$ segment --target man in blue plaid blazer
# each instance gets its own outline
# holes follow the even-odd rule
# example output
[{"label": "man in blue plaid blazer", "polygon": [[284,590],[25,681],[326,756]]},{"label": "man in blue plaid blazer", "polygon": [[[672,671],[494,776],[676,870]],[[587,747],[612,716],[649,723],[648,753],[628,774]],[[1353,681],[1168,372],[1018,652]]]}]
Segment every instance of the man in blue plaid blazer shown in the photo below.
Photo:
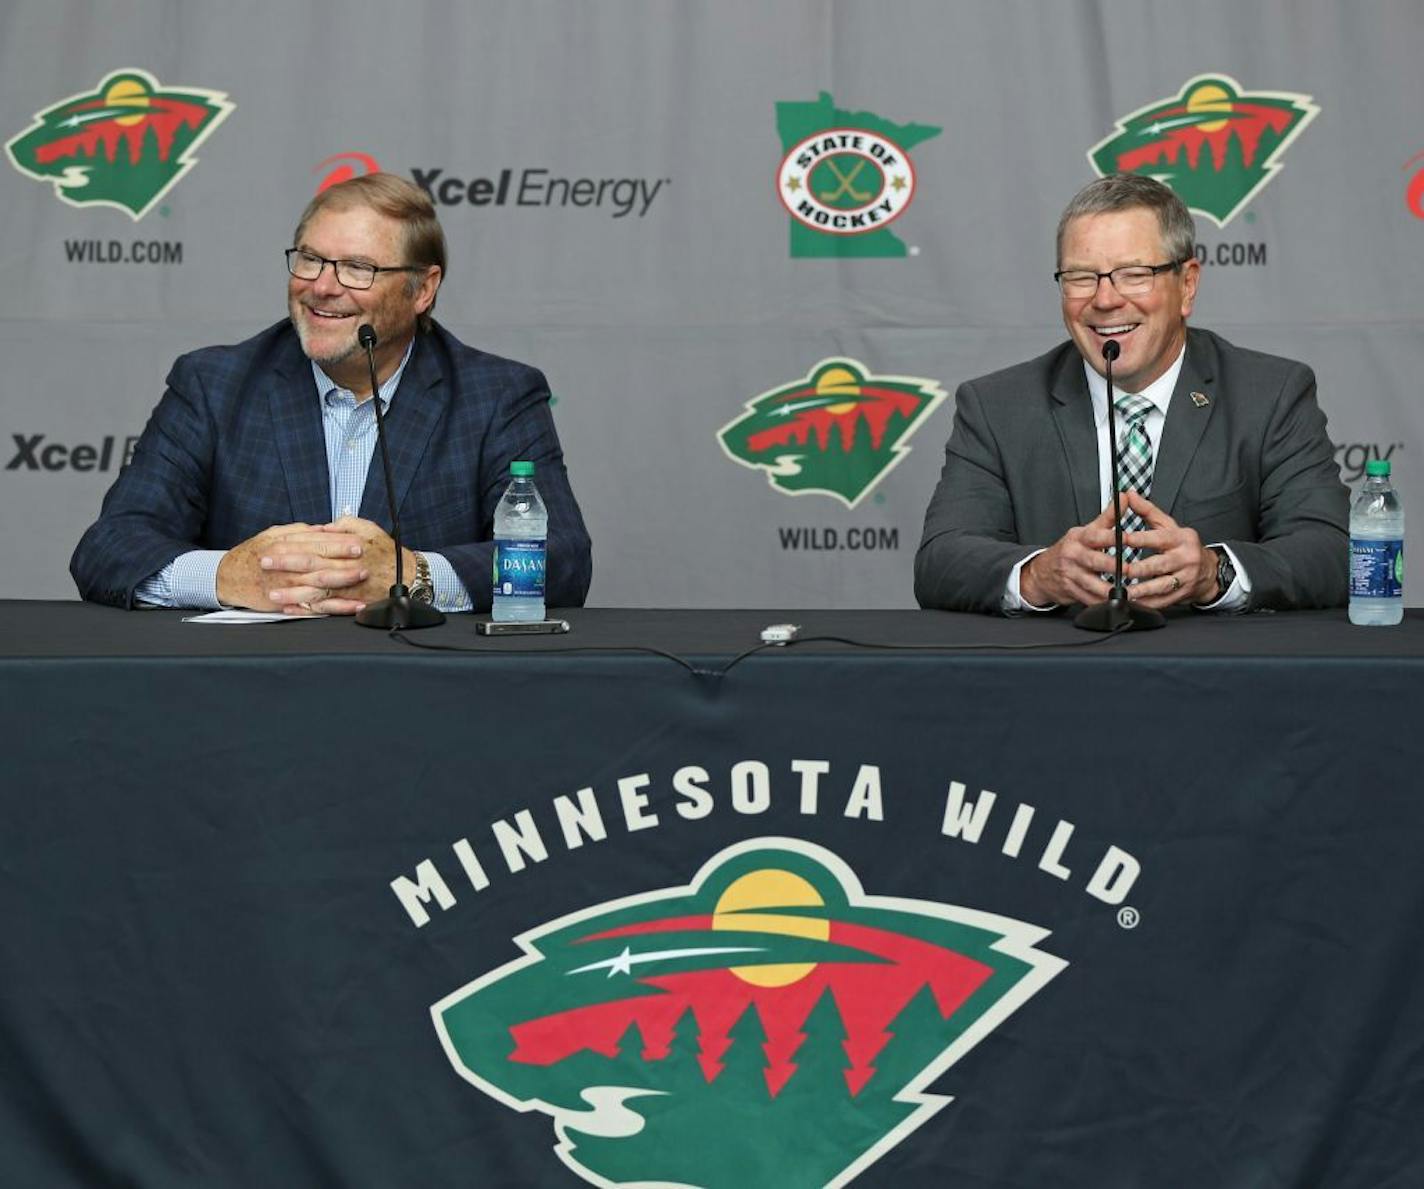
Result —
[{"label": "man in blue plaid blazer", "polygon": [[531,460],[549,515],[546,600],[550,606],[581,606],[591,577],[590,541],[567,475],[540,371],[466,346],[430,318],[446,265],[444,238],[427,194],[405,179],[377,173],[331,187],[311,201],[288,255],[290,318],[235,346],[205,348],[180,358],[134,452],[72,556],[71,571],[82,597],[99,602],[351,614],[386,595],[395,578],[385,473],[375,450],[374,406],[365,351],[357,342],[357,327],[368,322],[377,332],[377,377],[405,550],[402,562],[413,594],[449,611],[490,608],[494,513],[514,460]]}]

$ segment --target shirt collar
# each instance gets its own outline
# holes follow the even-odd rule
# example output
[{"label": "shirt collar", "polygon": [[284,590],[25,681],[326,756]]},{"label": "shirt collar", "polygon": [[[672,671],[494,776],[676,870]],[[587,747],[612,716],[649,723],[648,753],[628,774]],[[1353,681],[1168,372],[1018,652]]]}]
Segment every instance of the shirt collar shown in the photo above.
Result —
[{"label": "shirt collar", "polygon": [[[1184,363],[1185,343],[1172,365],[1156,380],[1147,386],[1140,394],[1148,399],[1165,418],[1178,379]],[[1084,366],[1093,407],[1095,422],[1101,427],[1107,420],[1106,380],[1084,360]],[[1125,390],[1115,384],[1118,393],[1122,394]]]},{"label": "shirt collar", "polygon": [[[378,399],[380,399],[382,412],[388,411],[392,399],[412,355],[415,341],[413,337],[406,350],[397,369],[379,388]],[[310,363],[320,402],[324,406],[331,394],[343,394],[355,401],[354,393],[340,386],[313,360]]]}]

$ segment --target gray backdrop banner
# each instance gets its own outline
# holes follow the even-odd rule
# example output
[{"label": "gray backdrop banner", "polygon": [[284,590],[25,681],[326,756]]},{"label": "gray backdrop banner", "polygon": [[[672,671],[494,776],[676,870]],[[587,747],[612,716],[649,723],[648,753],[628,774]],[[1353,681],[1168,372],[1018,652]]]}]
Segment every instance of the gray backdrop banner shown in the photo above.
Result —
[{"label": "gray backdrop banner", "polygon": [[[76,0],[12,0],[0,9],[0,269],[0,557],[0,597],[72,597],[67,557],[142,427],[177,353],[254,334],[283,310],[282,252],[303,204],[327,180],[380,167],[430,189],[450,240],[452,264],[438,315],[464,341],[538,365],[549,376],[570,471],[595,543],[594,605],[909,607],[911,561],[962,381],[1047,350],[1064,337],[1053,283],[1053,229],[1062,204],[1107,161],[1167,174],[1196,210],[1204,279],[1194,321],[1239,343],[1311,364],[1347,482],[1358,484],[1367,458],[1393,459],[1415,539],[1424,520],[1424,485],[1409,464],[1423,435],[1424,311],[1417,293],[1424,232],[1424,22],[1417,0],[1347,6],[1325,0],[1004,2],[991,4],[759,2],[336,3],[215,5],[139,0],[116,11]],[[798,387],[875,395],[791,427],[760,423],[757,398]]]}]

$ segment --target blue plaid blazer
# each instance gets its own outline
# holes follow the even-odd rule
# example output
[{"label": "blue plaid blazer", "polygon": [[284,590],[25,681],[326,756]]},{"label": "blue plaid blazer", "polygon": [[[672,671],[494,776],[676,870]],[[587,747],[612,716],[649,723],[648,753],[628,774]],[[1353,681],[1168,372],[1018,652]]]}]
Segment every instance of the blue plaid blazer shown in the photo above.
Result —
[{"label": "blue plaid blazer", "polygon": [[[277,523],[330,521],[329,477],[320,408],[309,362],[290,323],[284,320],[241,344],[202,349],[178,358],[131,459],[105,497],[99,518],[83,535],[71,559],[71,573],[83,599],[131,608],[135,587],[188,549],[227,549]],[[408,547],[442,553],[451,563],[480,611],[490,607],[493,512],[506,485],[511,460],[531,459],[549,514],[547,603],[552,606],[581,606],[591,579],[591,542],[569,483],[549,405],[547,382],[539,370],[465,346],[437,324],[429,334],[420,334],[386,419],[392,474],[404,542]],[[377,449],[371,463],[358,515],[391,530],[384,474]]]}]

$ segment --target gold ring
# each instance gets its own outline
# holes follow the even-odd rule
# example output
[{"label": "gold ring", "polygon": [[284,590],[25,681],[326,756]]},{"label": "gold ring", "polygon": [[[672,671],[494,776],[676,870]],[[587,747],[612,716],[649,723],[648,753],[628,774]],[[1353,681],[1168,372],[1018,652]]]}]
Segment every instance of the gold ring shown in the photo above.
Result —
[{"label": "gold ring", "polygon": [[1180,579],[1177,575],[1174,574],[1170,575],[1172,580],[1171,593],[1174,593],[1181,588],[1182,583]]}]

